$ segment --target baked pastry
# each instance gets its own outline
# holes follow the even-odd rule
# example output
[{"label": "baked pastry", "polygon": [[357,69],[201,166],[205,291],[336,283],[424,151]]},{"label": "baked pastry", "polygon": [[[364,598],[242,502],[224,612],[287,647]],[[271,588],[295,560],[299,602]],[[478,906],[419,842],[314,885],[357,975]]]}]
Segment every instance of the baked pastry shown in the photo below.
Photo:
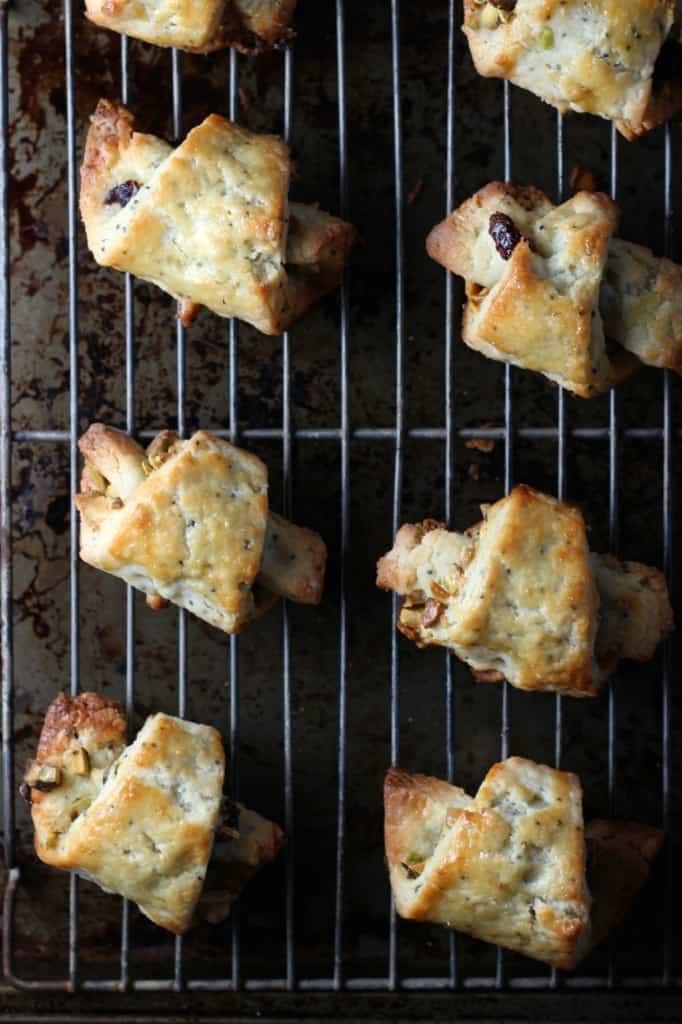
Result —
[{"label": "baked pastry", "polygon": [[478,681],[495,682],[505,679],[519,689],[553,691],[577,697],[595,696],[620,659],[650,660],[659,642],[675,627],[663,573],[643,565],[589,552],[584,521],[579,509],[521,485],[497,503],[482,508],[484,521],[461,535],[432,520],[400,527],[392,550],[377,563],[377,585],[404,596],[397,628],[421,647],[435,645],[447,647],[471,667]]},{"label": "baked pastry", "polygon": [[119,577],[146,594],[152,607],[171,601],[227,633],[237,632],[283,596],[302,604],[318,604],[321,598],[326,560],[326,545],[317,533],[295,525],[268,510],[268,477],[266,467],[258,458],[204,431],[197,432],[190,440],[181,440],[170,430],[157,435],[146,451],[124,432],[94,423],[78,441],[85,463],[76,505],[81,515],[80,557],[87,563]]},{"label": "baked pastry", "polygon": [[284,834],[277,825],[239,803],[225,801],[223,807],[223,825],[217,830],[213,851],[201,897],[197,909],[197,917],[212,924],[218,924],[229,916],[234,903],[248,883],[264,865],[274,860],[286,842]]},{"label": "baked pastry", "polygon": [[[163,714],[150,715],[131,746],[125,744],[126,720],[121,705],[91,692],[74,697],[61,693],[47,710],[35,761],[28,765],[22,789],[31,806],[37,856],[47,864],[69,870],[138,904],[142,912],[156,924],[179,935],[189,927],[201,892],[216,834],[232,871],[223,880],[225,912],[259,866],[275,856],[284,839],[278,827],[232,804],[226,818],[223,806],[224,750],[217,730]],[[248,818],[244,838],[239,831],[241,817]]]},{"label": "baked pastry", "polygon": [[57,769],[58,780],[46,790],[31,783],[36,762],[27,769],[26,781],[31,787],[31,805],[37,856],[47,864],[71,870],[137,903],[147,918],[177,934],[187,930],[200,893],[220,815],[225,765],[221,738],[215,729],[159,714],[149,717],[132,745],[124,747],[125,718],[120,707],[91,693],[75,699],[62,695],[49,707],[38,748],[37,763]]},{"label": "baked pastry", "polygon": [[646,364],[675,371],[682,375],[682,267],[668,259],[656,257],[648,248],[618,239],[611,239],[599,300],[599,307],[607,339],[613,339]]},{"label": "baked pastry", "polygon": [[671,33],[675,15],[675,0],[549,0],[464,0],[464,28],[477,72],[485,77],[504,78],[528,90],[564,113],[571,110],[594,114],[615,121],[620,132],[630,140],[646,132],[682,108],[682,82],[679,71],[679,49]]},{"label": "baked pastry", "polygon": [[462,326],[463,342],[491,358],[540,372],[583,398],[605,392],[632,373],[642,362],[682,372],[682,269],[668,260],[658,259],[647,249],[613,238],[619,215],[618,206],[604,194],[582,191],[557,207],[540,190],[497,182],[488,184],[432,230],[426,242],[430,257],[466,280],[466,303]]},{"label": "baked pastry", "polygon": [[222,317],[239,317],[269,335],[282,333],[315,301],[339,284],[355,234],[352,226],[313,207],[288,201],[291,164],[288,147],[279,137],[255,134],[217,115],[210,115],[175,148],[156,137],[135,132],[133,115],[123,107],[101,99],[94,114],[87,137],[81,175],[80,207],[91,252],[98,263],[126,271],[157,285],[180,301],[182,321],[189,323],[203,304]]},{"label": "baked pastry", "polygon": [[252,54],[287,44],[292,34],[289,27],[298,0],[204,0],[200,3],[193,3],[186,0],[148,0],[143,4],[130,0],[86,0],[86,13],[88,18],[97,25],[164,47],[174,47],[188,51],[205,53],[231,46],[247,54]]},{"label": "baked pastry", "polygon": [[569,971],[622,919],[645,880],[665,836],[657,829],[627,822],[595,820],[584,830],[581,785],[577,776],[513,756],[491,768],[474,799],[459,788],[438,779],[394,769],[387,771],[384,788],[386,857],[397,911],[401,917],[441,924]]}]

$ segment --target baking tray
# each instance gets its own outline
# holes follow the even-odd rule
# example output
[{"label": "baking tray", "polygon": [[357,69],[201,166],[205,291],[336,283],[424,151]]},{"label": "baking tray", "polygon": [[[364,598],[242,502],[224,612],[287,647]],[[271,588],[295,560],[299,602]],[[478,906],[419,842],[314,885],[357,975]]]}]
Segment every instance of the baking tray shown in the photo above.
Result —
[{"label": "baking tray", "polygon": [[[679,259],[681,126],[671,125],[629,145],[606,122],[587,117],[562,118],[528,94],[476,76],[459,30],[461,4],[445,0],[416,5],[390,0],[301,0],[293,49],[249,60],[228,52],[200,58],[154,49],[87,25],[75,0],[58,11],[45,0],[18,0],[2,6],[0,129],[4,142],[0,258],[3,264],[0,376],[4,825],[5,829],[4,1008],[17,1018],[281,1017],[682,1020],[676,829],[680,809],[679,712],[674,640],[647,666],[625,666],[599,701],[576,701],[475,684],[466,668],[437,650],[418,652],[394,633],[392,599],[373,588],[374,566],[401,521],[438,515],[460,528],[476,520],[479,508],[520,480],[580,502],[591,525],[591,546],[676,570],[681,383],[655,370],[645,370],[610,395],[585,402],[553,389],[544,379],[488,362],[458,342],[461,285],[426,258],[423,238],[448,209],[492,178],[507,177],[566,195],[573,165],[588,165],[623,205],[622,234]],[[286,133],[297,164],[293,194],[349,217],[362,234],[346,285],[281,339],[203,314],[188,331],[177,326],[174,304],[157,289],[94,266],[77,217],[77,171],[89,115],[100,95],[126,99],[146,129],[176,138],[212,110],[237,116],[252,128]],[[284,825],[289,850],[248,888],[230,922],[218,928],[200,926],[178,943],[119,901],[36,862],[26,808],[15,798],[16,780],[35,745],[44,707],[59,689],[93,689],[124,701],[139,719],[156,708],[220,725],[228,745],[232,786],[245,802]],[[669,843],[626,926],[570,976],[442,930],[395,921],[383,860],[381,785],[388,764],[449,777],[474,790],[490,763],[509,751],[580,772],[589,814],[629,816],[667,828]],[[147,436],[164,427],[213,429],[259,453],[271,466],[272,504],[324,534],[331,553],[325,600],[320,609],[280,608],[235,640],[171,609],[156,615],[119,582],[77,563],[77,523],[69,500],[78,478],[76,436],[96,418]]]}]

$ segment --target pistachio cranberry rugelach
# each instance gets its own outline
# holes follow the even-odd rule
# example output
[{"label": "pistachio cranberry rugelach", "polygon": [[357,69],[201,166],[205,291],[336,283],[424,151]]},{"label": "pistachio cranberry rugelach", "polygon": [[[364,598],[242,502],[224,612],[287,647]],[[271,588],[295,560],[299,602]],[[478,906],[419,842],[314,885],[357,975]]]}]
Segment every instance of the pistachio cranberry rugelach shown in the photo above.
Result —
[{"label": "pistachio cranberry rugelach", "polygon": [[464,30],[477,71],[483,76],[507,79],[531,92],[564,113],[572,110],[599,115],[615,122],[619,130],[629,141],[657,126],[682,108],[682,55],[675,24],[675,0],[464,0]]},{"label": "pistachio cranberry rugelach", "polygon": [[322,296],[338,287],[356,234],[351,225],[312,206],[288,201],[291,165],[288,146],[279,137],[256,134],[217,115],[210,115],[175,148],[157,137],[134,132],[134,116],[123,107],[101,99],[94,114],[87,137],[81,175],[80,208],[91,252],[98,263],[128,272],[154,283],[180,301],[182,322],[189,323],[203,304],[222,317],[238,317],[269,336],[282,333]]},{"label": "pistachio cranberry rugelach", "polygon": [[444,525],[431,520],[401,527],[391,551],[378,562],[377,585],[404,597],[397,628],[421,647],[436,645],[451,649],[483,683],[506,680],[519,689],[552,691],[578,697],[595,696],[620,659],[650,660],[658,644],[675,627],[665,579],[657,569],[589,552],[584,520],[578,509],[522,485],[494,505],[482,507],[484,521],[463,534],[447,530]]},{"label": "pistachio cranberry rugelach", "polygon": [[682,268],[666,259],[655,257],[649,249],[613,237],[619,217],[618,205],[601,193],[582,191],[557,207],[538,189],[494,182],[480,190],[433,229],[427,240],[427,251],[434,260],[465,279],[467,300],[462,323],[462,338],[468,346],[493,359],[536,371],[581,397],[591,397],[609,390],[644,363],[682,373]]},{"label": "pistachio cranberry rugelach", "polygon": [[86,13],[88,18],[97,25],[164,47],[173,47],[189,51],[205,53],[231,46],[245,53],[252,54],[287,44],[292,34],[289,27],[295,11],[297,0],[203,0],[197,3],[184,0],[145,0],[144,4],[135,0],[86,0]]},{"label": "pistachio cranberry rugelach", "polygon": [[227,633],[235,633],[272,606],[280,595],[302,604],[318,604],[322,597],[327,547],[318,534],[289,522],[268,509],[268,472],[258,458],[202,430],[184,441],[171,431],[161,432],[145,450],[124,432],[94,423],[78,441],[85,463],[76,504],[81,516],[81,558],[88,564],[113,574],[146,593],[152,608],[173,602]]},{"label": "pistachio cranberry rugelach", "polygon": [[189,927],[199,900],[215,843],[219,873],[202,898],[198,913],[212,921],[223,918],[244,885],[261,865],[273,859],[285,840],[279,827],[223,798],[225,759],[220,735],[215,729],[162,714],[150,715],[132,744],[126,747],[126,717],[120,704],[90,692],[74,697],[61,693],[47,710],[35,761],[29,762],[21,789],[31,808],[37,856],[46,864],[71,871],[138,904],[142,912],[156,924],[179,935]]},{"label": "pistachio cranberry rugelach", "polygon": [[631,822],[594,820],[584,828],[581,785],[578,777],[516,756],[491,767],[476,796],[438,779],[391,768],[386,775],[384,790],[386,856],[397,912],[404,918],[441,924],[569,971],[623,919],[646,879],[664,838],[660,830]]}]

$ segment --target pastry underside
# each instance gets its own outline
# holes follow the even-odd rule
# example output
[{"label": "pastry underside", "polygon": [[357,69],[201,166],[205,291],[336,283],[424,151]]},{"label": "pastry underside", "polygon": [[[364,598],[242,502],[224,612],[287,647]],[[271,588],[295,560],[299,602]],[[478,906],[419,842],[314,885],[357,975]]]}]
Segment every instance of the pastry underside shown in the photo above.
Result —
[{"label": "pastry underside", "polygon": [[625,138],[631,141],[650,131],[669,120],[682,110],[682,47],[679,40],[670,34],[664,43],[655,63],[648,100],[641,118],[635,121],[617,120],[617,128]]},{"label": "pastry underside", "polygon": [[520,689],[553,691],[577,697],[595,696],[620,659],[649,660],[674,623],[664,576],[656,569],[589,552],[584,521],[578,509],[521,485],[500,501],[483,509],[484,521],[464,534],[450,531],[434,520],[404,525],[397,534],[392,550],[378,562],[377,585],[403,596],[397,628],[421,647],[436,645],[450,649],[471,668],[479,682],[498,682],[505,679]]},{"label": "pastry underside", "polygon": [[262,865],[275,858],[285,839],[278,826],[250,810],[223,798],[224,754],[219,735],[214,729],[160,714],[150,717],[132,745],[125,746],[126,718],[121,704],[89,692],[74,697],[61,693],[47,710],[33,769],[36,779],[49,771],[58,773],[52,784],[38,781],[29,791],[37,855],[45,863],[77,873],[108,891],[132,899],[153,922],[177,934],[189,927],[194,911],[202,919],[214,923],[226,918],[236,898]]},{"label": "pastry underside", "polygon": [[391,768],[386,775],[384,790],[386,856],[397,912],[404,918],[440,924],[570,971],[624,916],[645,880],[663,838],[661,831],[632,823],[596,821],[583,830],[582,793],[578,777],[514,756],[491,768],[474,799],[457,787],[434,778]]},{"label": "pastry underside", "polygon": [[239,317],[267,335],[283,333],[310,305],[339,284],[355,234],[351,225],[310,205],[289,203],[290,158],[287,145],[278,137],[259,135],[212,114],[175,149],[157,137],[134,132],[134,117],[123,106],[100,100],[89,129],[81,175],[80,207],[90,248],[98,263],[134,274],[157,285],[181,302],[183,322],[189,323],[203,304],[222,317]]},{"label": "pastry underside", "polygon": [[218,829],[204,886],[196,911],[198,918],[217,925],[228,917],[235,902],[247,884],[263,866],[274,860],[287,841],[279,826],[240,804],[228,803],[228,807],[223,810],[223,826]]},{"label": "pastry underside", "polygon": [[655,256],[648,248],[618,239],[611,239],[600,295],[600,309],[607,337],[612,338],[644,363],[656,367],[669,369],[682,375],[682,267],[668,259]]},{"label": "pastry underside", "polygon": [[[679,370],[682,360],[682,315],[679,297],[682,269],[668,260],[656,258],[649,250],[612,237],[620,214],[616,205],[603,193],[581,192],[557,207],[539,190],[495,181],[484,187],[432,230],[426,245],[431,258],[465,279],[467,299],[461,332],[465,343],[489,357],[541,373],[581,397],[592,397],[611,389],[644,363]],[[503,217],[507,234],[496,244],[494,222]]]},{"label": "pastry underside", "polygon": [[632,139],[656,126],[682,107],[681,79],[667,48],[675,14],[675,0],[565,0],[548,3],[544,0],[518,0],[511,4],[482,4],[476,0],[464,0],[464,30],[478,74],[488,77],[504,78],[540,97],[563,113],[574,111],[594,114],[612,120],[626,138]]},{"label": "pastry underside", "polygon": [[80,556],[85,562],[125,580],[154,599],[171,601],[226,632],[236,632],[268,610],[280,595],[303,604],[318,604],[322,595],[327,550],[320,536],[269,511],[267,469],[258,458],[202,430],[185,442],[170,431],[161,432],[145,450],[126,433],[94,423],[78,442],[86,462],[76,503],[81,515]]},{"label": "pastry underside", "polygon": [[86,14],[91,21],[98,25],[145,41],[158,46],[174,47],[193,52],[206,53],[227,47],[233,47],[247,54],[254,54],[275,47],[286,45],[293,35],[290,25],[298,0],[204,0],[200,4],[190,0],[86,0]]}]

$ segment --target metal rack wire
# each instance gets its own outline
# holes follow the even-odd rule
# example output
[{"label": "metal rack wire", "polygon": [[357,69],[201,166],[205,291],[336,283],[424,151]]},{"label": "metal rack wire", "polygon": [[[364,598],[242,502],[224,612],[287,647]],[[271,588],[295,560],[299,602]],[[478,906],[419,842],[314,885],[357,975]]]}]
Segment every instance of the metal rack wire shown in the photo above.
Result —
[{"label": "metal rack wire", "polygon": [[[675,986],[681,982],[673,974],[672,899],[667,906],[664,958],[659,977],[616,979],[612,958],[607,978],[560,978],[554,971],[541,978],[509,977],[500,950],[495,975],[482,978],[460,977],[455,934],[450,935],[447,975],[440,977],[404,977],[398,967],[398,925],[393,907],[389,910],[386,976],[363,978],[348,975],[344,939],[347,820],[348,635],[347,560],[350,538],[351,442],[361,439],[393,444],[393,530],[401,523],[405,443],[412,438],[444,442],[445,518],[450,522],[454,509],[454,450],[456,438],[492,438],[504,442],[504,488],[513,485],[515,440],[546,439],[557,441],[557,493],[563,498],[567,489],[567,452],[570,439],[609,440],[609,531],[613,550],[618,547],[619,443],[622,437],[662,441],[664,563],[668,576],[672,570],[672,445],[681,432],[673,428],[669,374],[662,379],[663,427],[623,429],[615,391],[610,396],[608,426],[576,429],[568,426],[564,392],[558,389],[556,427],[536,428],[515,423],[514,370],[505,367],[504,426],[469,429],[455,427],[453,375],[454,286],[451,275],[444,276],[444,321],[443,426],[407,429],[404,404],[405,297],[404,210],[400,0],[385,0],[390,10],[394,181],[395,421],[390,427],[368,428],[351,425],[349,402],[349,286],[346,280],[340,293],[340,424],[332,429],[293,429],[291,407],[292,352],[288,334],[283,337],[283,412],[280,426],[239,430],[239,327],[233,320],[228,326],[227,430],[216,432],[235,442],[265,439],[281,442],[285,515],[292,515],[292,445],[298,439],[326,439],[338,442],[340,454],[340,539],[337,796],[333,963],[329,978],[299,978],[296,960],[295,882],[294,872],[296,828],[293,779],[291,651],[289,613],[285,602],[282,609],[284,827],[289,838],[284,923],[286,954],[284,977],[242,979],[239,912],[232,914],[229,976],[204,980],[185,977],[182,939],[176,940],[173,978],[133,977],[130,970],[130,907],[123,902],[118,979],[80,979],[78,880],[70,878],[68,976],[57,982],[20,978],[14,968],[12,934],[14,900],[21,877],[15,858],[12,626],[12,445],[21,442],[44,442],[68,445],[71,491],[78,490],[79,372],[78,355],[77,168],[73,46],[74,2],[64,0],[67,129],[70,398],[68,431],[13,430],[11,410],[11,344],[8,188],[8,12],[6,2],[0,8],[0,134],[3,140],[0,191],[2,226],[0,233],[0,494],[2,702],[2,746],[6,887],[3,932],[4,978],[20,989],[67,991],[256,990],[381,990],[504,989]],[[341,216],[348,214],[349,183],[346,60],[346,13],[344,0],[335,0],[339,159],[338,175]],[[448,20],[446,213],[455,205],[456,152],[454,142],[457,111],[456,72],[460,16],[457,0],[447,0]],[[125,276],[125,427],[135,433],[135,304],[132,278]],[[79,691],[78,523],[70,517],[70,685],[73,695]],[[671,749],[671,653],[664,655],[661,785],[664,827],[670,829]],[[232,636],[229,651],[230,701],[225,730],[230,738],[232,787],[238,793],[240,746],[238,640]],[[399,762],[400,670],[397,634],[393,627],[390,636],[390,757],[393,765]],[[456,765],[452,661],[446,654],[443,665],[446,775],[452,781]],[[132,587],[126,588],[125,705],[132,713],[135,688],[135,613]],[[186,350],[184,329],[178,320],[176,335],[178,433],[185,433]],[[182,717],[187,709],[187,623],[182,611],[178,627],[177,710]],[[294,52],[287,49],[283,63],[284,133],[288,140],[294,132]],[[173,130],[177,139],[182,133],[182,56],[171,52]],[[616,768],[616,697],[612,686],[608,701],[608,786],[612,803]],[[504,175],[512,177],[511,91],[507,82],[502,89]],[[672,217],[672,153],[669,127],[665,137],[665,239],[669,249]],[[230,53],[226,106],[232,119],[239,114],[239,57]],[[500,756],[507,756],[511,723],[508,684],[503,685],[500,708]],[[563,122],[557,117],[557,197],[565,193]],[[555,762],[562,765],[563,701],[557,696],[555,711]],[[611,192],[616,197],[618,184],[618,145],[615,128],[611,140]],[[128,101],[128,42],[121,39],[122,101]],[[665,868],[672,880],[672,857]],[[393,596],[393,619],[397,614],[397,598]]]}]

